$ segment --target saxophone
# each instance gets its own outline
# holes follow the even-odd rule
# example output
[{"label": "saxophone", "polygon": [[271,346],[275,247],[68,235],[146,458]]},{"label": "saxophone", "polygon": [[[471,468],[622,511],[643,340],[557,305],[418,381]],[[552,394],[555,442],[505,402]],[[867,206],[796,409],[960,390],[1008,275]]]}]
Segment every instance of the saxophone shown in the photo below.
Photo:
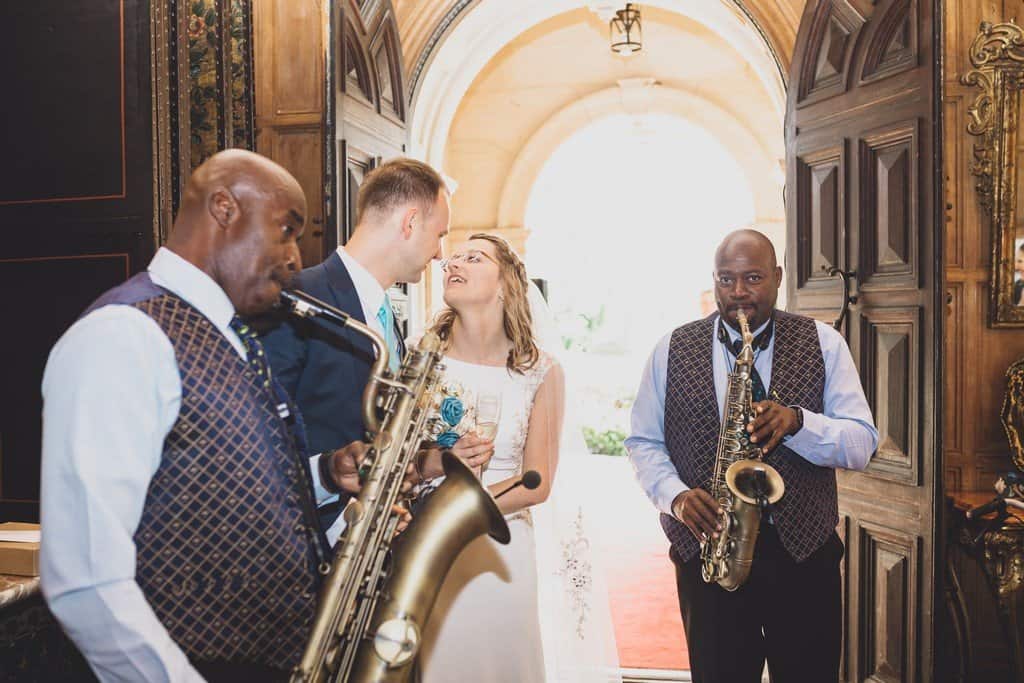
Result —
[{"label": "saxophone", "polygon": [[706,583],[715,582],[728,591],[734,591],[746,582],[750,573],[763,510],[780,499],[784,492],[784,482],[776,469],[763,462],[761,449],[750,442],[746,426],[753,417],[751,372],[753,367],[752,335],[745,315],[740,310],[737,314],[743,341],[742,349],[728,378],[724,413],[721,423],[714,471],[710,492],[720,505],[719,517],[722,528],[717,539],[707,537],[701,544],[702,576]]},{"label": "saxophone", "polygon": [[432,397],[440,379],[440,341],[432,332],[425,335],[417,349],[408,351],[396,378],[388,376],[388,350],[381,336],[366,325],[301,291],[283,292],[282,300],[293,314],[351,328],[369,338],[378,351],[363,398],[363,418],[373,439],[360,470],[362,485],[359,497],[345,508],[346,530],[334,549],[333,563],[320,569],[325,575],[314,620],[303,656],[291,676],[292,683],[331,682],[371,683],[409,681],[423,628],[449,568],[465,544],[486,533],[502,544],[510,542],[510,531],[492,496],[458,458],[447,452],[442,456],[446,479],[425,502],[408,528],[396,538],[397,517],[391,509],[404,498],[401,491],[406,472],[426,436]]}]

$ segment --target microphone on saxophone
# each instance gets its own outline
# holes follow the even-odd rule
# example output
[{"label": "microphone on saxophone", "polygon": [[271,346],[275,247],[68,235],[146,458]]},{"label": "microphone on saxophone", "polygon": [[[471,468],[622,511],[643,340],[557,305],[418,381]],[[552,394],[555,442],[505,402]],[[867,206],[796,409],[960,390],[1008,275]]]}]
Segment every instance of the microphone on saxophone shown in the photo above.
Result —
[{"label": "microphone on saxophone", "polygon": [[542,478],[540,474],[534,470],[528,470],[514,483],[493,497],[497,499],[514,489],[521,486],[529,490],[535,489],[540,485]]},{"label": "microphone on saxophone", "polygon": [[283,290],[280,295],[281,303],[297,316],[305,318],[320,317],[342,327],[349,326],[350,315],[300,290]]}]

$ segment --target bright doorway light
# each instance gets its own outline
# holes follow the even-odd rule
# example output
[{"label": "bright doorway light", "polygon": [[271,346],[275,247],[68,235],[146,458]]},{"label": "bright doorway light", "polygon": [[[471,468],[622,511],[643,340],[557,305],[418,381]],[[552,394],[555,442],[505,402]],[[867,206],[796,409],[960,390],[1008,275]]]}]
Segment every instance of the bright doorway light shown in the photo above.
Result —
[{"label": "bright doorway light", "polygon": [[700,291],[710,288],[714,248],[728,230],[753,224],[755,213],[750,185],[736,161],[712,135],[694,123],[667,114],[611,115],[578,131],[556,150],[540,173],[531,192],[525,222],[530,231],[527,247],[531,275],[549,280],[553,309],[564,314],[568,308],[582,314],[605,307],[607,334],[600,344],[647,351],[670,328],[700,315]]},{"label": "bright doorway light", "polygon": [[628,416],[644,364],[657,340],[675,327],[701,315],[701,294],[711,288],[714,249],[728,231],[754,223],[755,212],[751,188],[739,165],[721,144],[702,127],[676,116],[650,115],[614,115],[593,123],[568,138],[547,161],[531,191],[525,219],[530,232],[526,252],[530,276],[548,279],[550,304],[562,332],[570,401],[583,425],[592,454],[585,481],[577,482],[589,504],[592,550],[607,569],[611,606],[621,666],[625,669],[688,671],[689,663],[677,604],[674,573],[656,512],[635,481],[620,441],[628,432]]}]

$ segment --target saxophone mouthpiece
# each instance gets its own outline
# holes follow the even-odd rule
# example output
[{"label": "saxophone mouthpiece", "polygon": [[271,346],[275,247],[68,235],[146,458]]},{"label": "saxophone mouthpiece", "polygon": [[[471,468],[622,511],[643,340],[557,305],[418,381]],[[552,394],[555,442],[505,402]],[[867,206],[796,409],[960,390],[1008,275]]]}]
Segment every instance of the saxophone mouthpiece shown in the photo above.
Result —
[{"label": "saxophone mouthpiece", "polygon": [[740,330],[742,339],[742,349],[740,356],[745,363],[752,363],[753,355],[753,335],[749,328],[749,323],[746,315],[741,309],[737,309],[736,313],[738,322],[740,326]]},{"label": "saxophone mouthpiece", "polygon": [[737,319],[740,325],[743,342],[744,346],[752,345],[753,341],[753,335],[749,328],[749,322],[747,317],[742,310],[737,310]]}]

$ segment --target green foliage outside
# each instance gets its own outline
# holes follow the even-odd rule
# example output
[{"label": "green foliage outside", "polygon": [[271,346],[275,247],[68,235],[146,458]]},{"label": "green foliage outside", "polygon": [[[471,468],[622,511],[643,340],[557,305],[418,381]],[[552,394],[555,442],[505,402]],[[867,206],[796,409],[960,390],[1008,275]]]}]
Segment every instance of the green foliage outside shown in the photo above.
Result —
[{"label": "green foliage outside", "polygon": [[627,454],[623,442],[627,435],[623,430],[613,428],[600,431],[593,428],[584,426],[583,432],[586,443],[591,453],[613,456],[623,456]]}]

